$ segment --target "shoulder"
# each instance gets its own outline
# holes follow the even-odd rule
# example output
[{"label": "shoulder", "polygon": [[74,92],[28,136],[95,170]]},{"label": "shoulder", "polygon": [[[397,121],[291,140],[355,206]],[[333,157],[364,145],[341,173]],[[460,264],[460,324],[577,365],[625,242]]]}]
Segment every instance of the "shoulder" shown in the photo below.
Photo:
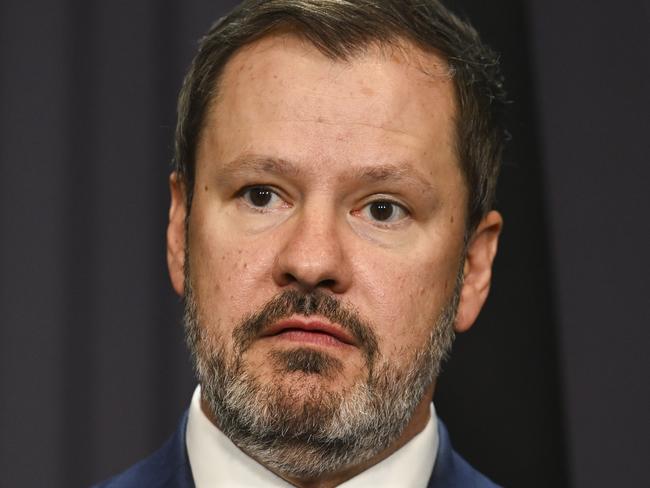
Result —
[{"label": "shoulder", "polygon": [[185,445],[185,432],[187,420],[187,413],[185,413],[176,431],[159,450],[150,456],[134,465],[122,473],[110,479],[96,485],[92,488],[132,488],[141,487],[162,488],[166,487],[193,488],[194,486]]},{"label": "shoulder", "polygon": [[499,486],[475,469],[457,453],[453,450],[447,430],[442,422],[438,420],[439,440],[439,449],[431,479],[429,480],[428,488],[497,488]]}]

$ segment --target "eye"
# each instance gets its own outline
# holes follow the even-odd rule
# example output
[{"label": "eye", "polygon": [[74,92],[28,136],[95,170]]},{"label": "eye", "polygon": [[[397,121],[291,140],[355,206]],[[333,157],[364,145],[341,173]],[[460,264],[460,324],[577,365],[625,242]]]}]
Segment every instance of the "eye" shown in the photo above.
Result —
[{"label": "eye", "polygon": [[272,189],[266,186],[255,186],[243,189],[240,193],[240,197],[250,206],[259,209],[268,209],[279,208],[285,204],[284,200]]},{"label": "eye", "polygon": [[370,203],[363,207],[360,213],[369,220],[381,223],[395,223],[402,220],[408,216],[408,211],[401,205],[395,202],[388,200],[379,200]]}]

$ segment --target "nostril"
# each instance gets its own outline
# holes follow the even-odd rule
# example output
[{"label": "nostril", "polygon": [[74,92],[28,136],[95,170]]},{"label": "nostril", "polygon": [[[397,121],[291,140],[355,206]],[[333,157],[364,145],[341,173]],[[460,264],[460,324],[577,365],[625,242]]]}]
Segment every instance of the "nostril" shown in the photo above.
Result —
[{"label": "nostril", "polygon": [[291,273],[284,273],[282,276],[284,284],[289,284],[294,283],[298,281],[296,277]]},{"label": "nostril", "polygon": [[294,274],[290,273],[282,273],[282,279],[281,286],[294,285],[298,285],[301,289],[308,290],[312,290],[318,288],[329,289],[334,289],[337,285],[337,279],[325,279],[318,281],[309,282],[305,280],[298,279]]},{"label": "nostril", "polygon": [[317,287],[322,288],[333,288],[336,284],[336,280],[332,279],[326,279],[321,281],[320,281],[317,286]]}]

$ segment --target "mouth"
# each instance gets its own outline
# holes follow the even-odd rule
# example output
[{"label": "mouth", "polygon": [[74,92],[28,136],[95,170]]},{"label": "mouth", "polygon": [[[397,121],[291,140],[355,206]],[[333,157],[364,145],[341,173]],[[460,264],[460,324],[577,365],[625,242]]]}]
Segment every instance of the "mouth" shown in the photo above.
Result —
[{"label": "mouth", "polygon": [[305,343],[334,347],[353,346],[357,345],[353,337],[339,325],[319,320],[302,320],[295,318],[294,319],[284,320],[275,323],[264,331],[262,337],[272,338],[294,342]]}]

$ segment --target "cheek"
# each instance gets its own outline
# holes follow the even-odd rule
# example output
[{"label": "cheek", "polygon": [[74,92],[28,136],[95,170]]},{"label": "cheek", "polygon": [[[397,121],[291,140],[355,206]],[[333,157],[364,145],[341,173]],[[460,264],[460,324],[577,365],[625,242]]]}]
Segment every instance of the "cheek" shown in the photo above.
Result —
[{"label": "cheek", "polygon": [[261,248],[254,239],[249,241],[236,238],[231,229],[227,228],[216,219],[202,219],[197,215],[190,232],[190,263],[193,283],[202,314],[208,324],[216,324],[231,329],[253,310],[262,305],[269,298],[259,291],[264,290],[270,274],[269,269],[272,257]]},{"label": "cheek", "polygon": [[358,277],[365,282],[365,296],[363,302],[369,304],[369,317],[376,326],[384,354],[393,354],[420,347],[427,338],[439,314],[452,295],[457,269],[456,263],[457,257],[448,257],[442,254],[423,256],[418,252],[392,260],[386,259],[359,266]]}]

